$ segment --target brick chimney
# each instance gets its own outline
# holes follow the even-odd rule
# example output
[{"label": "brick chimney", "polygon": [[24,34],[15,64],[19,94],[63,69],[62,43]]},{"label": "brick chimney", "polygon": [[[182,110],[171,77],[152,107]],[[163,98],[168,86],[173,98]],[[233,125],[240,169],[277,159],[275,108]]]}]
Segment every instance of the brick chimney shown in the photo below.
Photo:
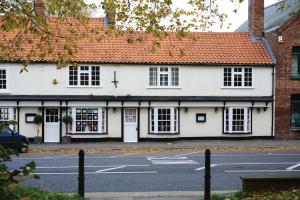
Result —
[{"label": "brick chimney", "polygon": [[262,37],[264,32],[264,0],[248,0],[248,29],[249,33],[256,37]]},{"label": "brick chimney", "polygon": [[44,18],[46,17],[46,8],[44,3],[43,0],[35,0],[34,9],[36,13],[37,16]]}]

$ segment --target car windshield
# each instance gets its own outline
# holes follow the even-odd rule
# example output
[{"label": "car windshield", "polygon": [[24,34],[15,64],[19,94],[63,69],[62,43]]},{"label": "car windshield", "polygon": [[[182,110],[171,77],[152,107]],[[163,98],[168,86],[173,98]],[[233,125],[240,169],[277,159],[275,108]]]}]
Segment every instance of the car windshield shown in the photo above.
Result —
[{"label": "car windshield", "polygon": [[0,134],[12,134],[13,132],[9,127],[5,127],[0,130]]}]

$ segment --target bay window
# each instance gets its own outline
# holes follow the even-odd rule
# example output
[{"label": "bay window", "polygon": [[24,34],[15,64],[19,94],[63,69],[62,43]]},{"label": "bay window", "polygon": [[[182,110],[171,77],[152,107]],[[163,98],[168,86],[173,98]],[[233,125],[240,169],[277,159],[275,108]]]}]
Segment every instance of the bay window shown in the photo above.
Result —
[{"label": "bay window", "polygon": [[251,133],[251,109],[249,108],[235,108],[229,107],[231,108],[225,108],[224,113],[224,133]]},{"label": "bay window", "polygon": [[150,111],[150,133],[159,134],[167,133],[173,134],[178,133],[178,112],[177,108],[151,108]]},{"label": "bay window", "polygon": [[74,121],[72,127],[70,131],[74,134],[101,134],[106,133],[106,109],[104,108],[88,107],[77,107],[70,109],[70,110],[69,114],[73,117]]},{"label": "bay window", "polygon": [[179,67],[150,67],[149,70],[149,86],[152,87],[175,87],[179,86]]}]

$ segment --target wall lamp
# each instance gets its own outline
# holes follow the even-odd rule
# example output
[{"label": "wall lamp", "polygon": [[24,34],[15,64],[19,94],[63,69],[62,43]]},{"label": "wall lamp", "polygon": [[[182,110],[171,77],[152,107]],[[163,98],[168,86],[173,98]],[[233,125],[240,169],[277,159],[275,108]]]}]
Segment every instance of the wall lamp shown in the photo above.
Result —
[{"label": "wall lamp", "polygon": [[41,113],[42,111],[42,107],[39,107],[38,109],[38,113]]},{"label": "wall lamp", "polygon": [[215,107],[215,113],[218,113],[218,109],[219,108]]},{"label": "wall lamp", "polygon": [[115,107],[113,107],[113,113],[116,113],[117,108]]},{"label": "wall lamp", "polygon": [[184,110],[185,113],[188,113],[188,109],[187,106]]}]

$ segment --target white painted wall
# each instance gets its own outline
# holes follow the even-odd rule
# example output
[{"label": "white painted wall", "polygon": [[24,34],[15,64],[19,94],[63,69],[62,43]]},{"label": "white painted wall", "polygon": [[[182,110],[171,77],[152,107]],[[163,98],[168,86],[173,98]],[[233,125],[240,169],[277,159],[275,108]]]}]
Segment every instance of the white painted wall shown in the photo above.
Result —
[{"label": "white painted wall", "polygon": [[[68,87],[68,68],[59,70],[52,64],[32,64],[28,66],[29,72],[24,72],[20,74],[21,64],[17,64],[1,63],[0,68],[4,67],[9,71],[8,76],[8,90],[9,94],[28,95],[88,95],[120,95],[143,96],[165,96],[169,95],[174,96],[257,96],[270,96],[272,93],[272,67],[253,67],[253,88],[239,89],[233,89],[223,88],[223,68],[219,66],[180,66],[180,88],[166,89],[148,88],[148,70],[149,66],[145,65],[122,65],[118,66],[110,65],[100,65],[101,83],[101,87],[90,87],[86,88],[80,87]],[[115,88],[112,83],[114,70],[117,72],[118,88]],[[53,84],[51,80],[58,79],[58,84]]]},{"label": "white painted wall", "polygon": [[[22,107],[24,108],[20,108],[20,113],[19,120],[20,118],[19,124],[20,134],[21,134],[27,137],[33,137],[37,136],[37,125],[33,123],[26,123],[25,114],[28,113],[34,113],[42,115],[41,114],[43,113],[38,113],[38,108],[28,107]],[[40,125],[39,130],[39,136],[42,136],[42,125]]]}]

